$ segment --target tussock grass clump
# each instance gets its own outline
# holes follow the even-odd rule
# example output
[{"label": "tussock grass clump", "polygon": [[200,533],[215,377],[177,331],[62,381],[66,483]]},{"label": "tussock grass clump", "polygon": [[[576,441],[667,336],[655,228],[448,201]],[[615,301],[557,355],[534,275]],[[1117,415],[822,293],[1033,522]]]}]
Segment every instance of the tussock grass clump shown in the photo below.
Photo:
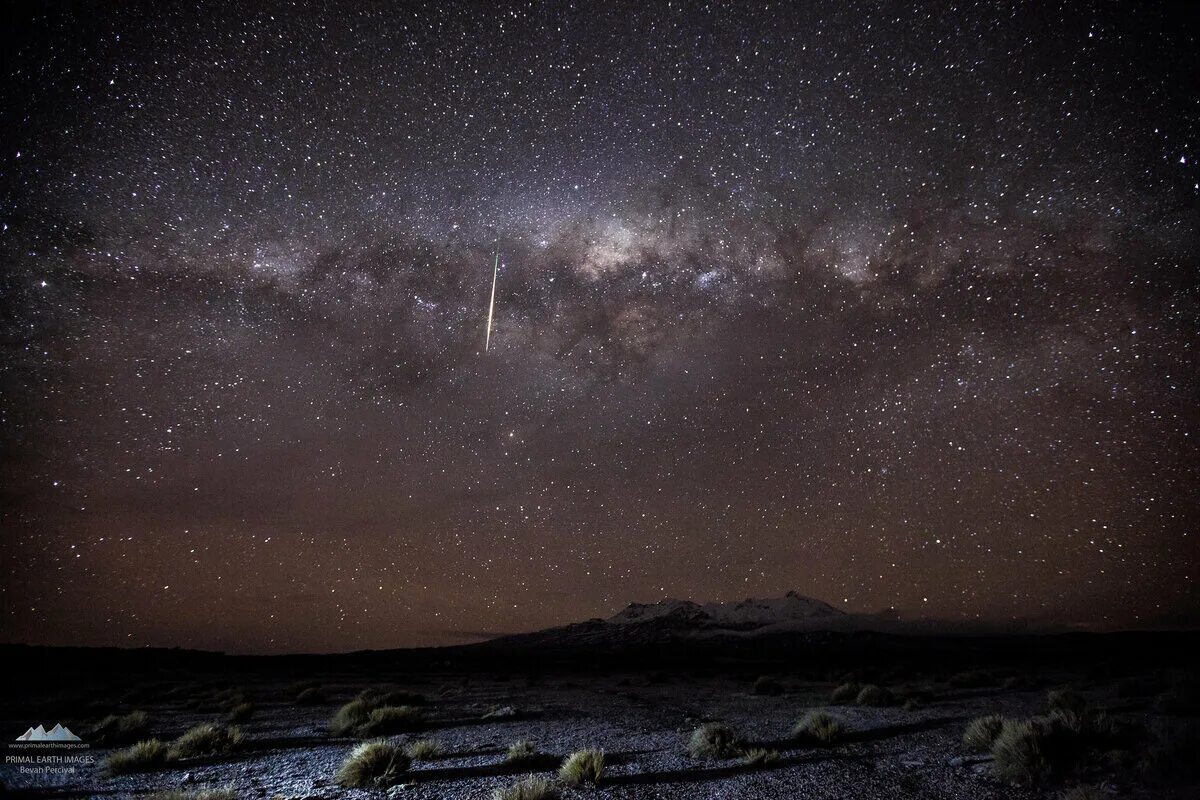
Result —
[{"label": "tussock grass clump", "polygon": [[1047,700],[1048,706],[1051,711],[1062,710],[1081,714],[1087,707],[1087,700],[1077,692],[1068,688],[1051,690],[1047,693]]},{"label": "tussock grass clump", "polygon": [[137,743],[127,748],[114,752],[108,756],[105,762],[105,769],[111,775],[120,775],[152,771],[165,766],[169,759],[168,748],[164,743],[157,739],[149,739]]},{"label": "tussock grass clump", "polygon": [[360,692],[355,699],[364,701],[372,707],[414,705],[424,705],[427,701],[425,696],[417,693],[400,690],[394,690],[381,687],[369,687]]},{"label": "tussock grass clump", "polygon": [[184,790],[180,789],[166,790],[149,795],[148,800],[238,800],[238,794],[231,788],[203,788],[192,790]]},{"label": "tussock grass clump", "polygon": [[1159,723],[1152,730],[1153,739],[1142,758],[1140,766],[1143,773],[1150,780],[1157,783],[1184,783],[1195,781],[1200,775],[1200,763],[1195,756],[1200,750],[1200,723],[1172,721]]},{"label": "tussock grass clump", "polygon": [[[335,736],[346,736],[357,732],[369,735],[379,735],[411,731],[419,728],[423,718],[420,710],[412,707],[416,704],[422,704],[426,701],[423,696],[407,692],[387,691],[377,688],[368,688],[359,693],[357,697],[344,705],[336,712],[329,725],[330,733]],[[405,703],[406,699],[414,702]]]},{"label": "tussock grass clump", "polygon": [[351,701],[340,707],[333,717],[329,725],[330,732],[335,736],[342,736],[349,735],[365,723],[374,707],[371,703],[360,698]]},{"label": "tussock grass clump", "polygon": [[963,737],[963,743],[970,751],[985,753],[990,751],[1005,722],[1004,718],[997,714],[991,714],[973,719],[966,727]]},{"label": "tussock grass clump", "polygon": [[779,752],[773,749],[755,748],[751,748],[744,751],[742,757],[743,763],[752,766],[763,766],[775,763],[779,760],[780,756]]},{"label": "tussock grass clump", "polygon": [[605,757],[603,751],[594,749],[585,749],[573,753],[566,758],[560,768],[558,774],[559,780],[565,785],[574,787],[585,783],[598,784],[603,773]]},{"label": "tussock grass clump", "polygon": [[324,693],[320,687],[306,687],[296,694],[294,702],[298,705],[318,705],[326,701]]},{"label": "tussock grass clump", "polygon": [[1003,688],[1011,690],[1024,690],[1032,687],[1033,681],[1027,675],[1021,674],[1016,674],[1005,678],[1002,684]]},{"label": "tussock grass clump", "polygon": [[947,681],[950,686],[957,688],[980,688],[996,685],[996,681],[992,674],[986,671],[980,670],[970,670],[953,674]]},{"label": "tussock grass clump", "polygon": [[558,791],[554,783],[544,777],[529,775],[506,789],[497,789],[492,796],[493,800],[553,800],[559,796]]},{"label": "tussock grass clump", "polygon": [[444,752],[444,748],[439,741],[431,739],[422,739],[411,743],[407,746],[406,751],[407,755],[414,761],[428,760],[436,757],[440,755]]},{"label": "tussock grass clump", "polygon": [[531,761],[536,760],[539,756],[533,743],[527,740],[518,740],[508,747],[506,754],[505,762],[513,764],[527,763]]},{"label": "tussock grass clump", "polygon": [[1052,717],[1036,717],[1029,720],[1020,721],[1006,720],[992,745],[993,773],[999,778],[1021,784],[1036,784],[1060,777],[1076,766],[1084,755],[1085,739]]},{"label": "tussock grass clump", "polygon": [[304,691],[314,688],[319,688],[321,685],[320,681],[313,679],[297,681],[289,685],[286,690],[286,694],[293,697]]},{"label": "tussock grass clump", "polygon": [[226,717],[226,721],[230,723],[238,723],[245,722],[252,718],[255,712],[256,708],[254,704],[249,702],[244,702],[232,707]]},{"label": "tussock grass clump", "polygon": [[840,721],[828,713],[820,711],[810,711],[796,723],[791,732],[791,737],[798,742],[815,746],[831,746],[841,739],[844,734],[844,727]]},{"label": "tussock grass clump", "polygon": [[1060,795],[1061,800],[1108,800],[1109,796],[1104,793],[1095,787],[1084,785],[1078,785]]},{"label": "tussock grass clump", "polygon": [[854,702],[858,696],[862,688],[861,684],[854,682],[848,682],[840,685],[834,689],[831,695],[832,702],[842,704]]},{"label": "tussock grass clump", "polygon": [[1193,716],[1200,715],[1200,683],[1194,680],[1181,680],[1159,696],[1155,702],[1155,710],[1161,713],[1176,716]]},{"label": "tussock grass clump", "polygon": [[696,729],[691,736],[687,745],[690,755],[695,758],[710,759],[726,759],[736,757],[742,749],[742,742],[733,729],[723,723],[711,722],[703,725]]},{"label": "tussock grass clump", "polygon": [[511,705],[491,705],[482,715],[482,719],[514,719],[520,716],[520,711],[515,707]]},{"label": "tussock grass clump", "polygon": [[411,706],[382,706],[372,710],[367,719],[360,727],[361,733],[372,736],[396,734],[420,729],[424,723],[424,716],[420,710]]},{"label": "tussock grass clump", "polygon": [[863,686],[855,699],[856,705],[875,707],[882,707],[894,705],[896,702],[896,698],[893,692],[887,688],[872,684],[868,684]]},{"label": "tussock grass clump", "polygon": [[402,776],[410,768],[411,760],[399,744],[383,740],[374,740],[357,745],[338,769],[335,775],[336,784],[346,788],[387,788],[401,782]]},{"label": "tussock grass clump", "polygon": [[1018,783],[1030,784],[1039,782],[1050,774],[1052,767],[1046,752],[1045,731],[1030,720],[1019,721],[1006,720],[994,740],[991,752],[994,758],[993,771],[997,777]]},{"label": "tussock grass clump", "polygon": [[212,697],[212,701],[215,706],[221,710],[228,711],[240,704],[245,703],[247,698],[244,689],[240,687],[233,687],[216,692]]},{"label": "tussock grass clump", "polygon": [[113,714],[105,716],[91,731],[87,738],[90,742],[100,745],[122,745],[144,740],[150,729],[150,721],[148,715],[142,711],[136,710],[123,715]]},{"label": "tussock grass clump", "polygon": [[753,691],[755,695],[776,696],[783,694],[784,688],[782,684],[777,680],[768,676],[761,676],[755,682],[753,686]]},{"label": "tussock grass clump", "polygon": [[224,755],[234,752],[243,744],[245,737],[240,728],[212,723],[206,723],[196,726],[186,732],[171,745],[169,755],[172,760],[183,758]]}]

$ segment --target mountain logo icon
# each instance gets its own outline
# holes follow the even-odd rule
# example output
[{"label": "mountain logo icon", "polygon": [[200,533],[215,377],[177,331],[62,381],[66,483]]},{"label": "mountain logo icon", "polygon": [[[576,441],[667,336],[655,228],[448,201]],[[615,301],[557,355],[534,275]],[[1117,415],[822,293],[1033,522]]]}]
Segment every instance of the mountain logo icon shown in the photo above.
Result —
[{"label": "mountain logo icon", "polygon": [[16,741],[27,742],[81,741],[82,740],[59,722],[48,732],[41,723],[35,728],[30,728],[23,734],[17,737]]}]

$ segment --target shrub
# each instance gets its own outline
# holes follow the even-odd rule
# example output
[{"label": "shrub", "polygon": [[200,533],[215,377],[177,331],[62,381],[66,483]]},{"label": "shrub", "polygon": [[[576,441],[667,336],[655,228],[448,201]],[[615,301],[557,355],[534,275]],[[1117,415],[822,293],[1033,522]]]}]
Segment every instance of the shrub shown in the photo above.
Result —
[{"label": "shrub", "polygon": [[419,709],[409,706],[382,706],[371,711],[366,721],[359,727],[362,733],[373,736],[380,735],[388,735],[416,730],[422,726],[424,720],[423,715]]},{"label": "shrub", "polygon": [[558,797],[558,792],[554,784],[544,777],[529,775],[506,789],[497,789],[493,795],[493,800],[553,800]]},{"label": "shrub", "polygon": [[990,686],[994,686],[996,682],[992,675],[986,671],[978,670],[971,670],[957,673],[951,676],[947,681],[949,685],[958,688],[978,688]]},{"label": "shrub", "polygon": [[142,711],[133,711],[123,715],[111,714],[103,718],[91,731],[87,738],[91,743],[99,745],[121,745],[144,740],[150,729],[150,721],[148,715]]},{"label": "shrub", "polygon": [[338,785],[348,788],[387,788],[398,783],[411,764],[411,760],[399,744],[382,740],[374,740],[357,745],[341,765],[335,776],[335,780]]},{"label": "shrub", "polygon": [[777,762],[780,756],[777,750],[760,748],[750,748],[745,751],[742,756],[743,763],[753,766],[761,766],[771,764]]},{"label": "shrub", "polygon": [[837,742],[844,733],[844,728],[841,722],[828,713],[819,711],[810,711],[796,723],[791,732],[792,739],[805,744],[817,746],[828,746]]},{"label": "shrub", "polygon": [[443,746],[435,740],[431,739],[422,739],[411,743],[407,746],[406,751],[407,755],[414,761],[428,760],[436,757],[442,754],[444,750]]},{"label": "shrub", "polygon": [[526,763],[535,760],[538,756],[536,749],[532,742],[525,740],[518,740],[509,746],[506,755],[506,762],[512,764]]},{"label": "shrub", "polygon": [[843,683],[833,690],[831,697],[832,702],[837,703],[851,703],[856,699],[860,692],[862,687],[859,683],[850,682],[848,683]]},{"label": "shrub", "polygon": [[125,749],[116,751],[109,755],[105,762],[106,771],[112,775],[119,775],[156,770],[165,765],[169,759],[168,747],[158,739],[149,739],[137,743]]},{"label": "shrub", "polygon": [[688,741],[688,751],[694,758],[715,759],[725,759],[735,757],[741,751],[741,740],[731,728],[721,723],[712,722],[704,724],[695,730]]},{"label": "shrub", "polygon": [[969,750],[977,752],[989,752],[992,748],[993,744],[1000,733],[1005,721],[1003,717],[997,714],[978,717],[971,721],[966,728],[963,737],[963,743]]},{"label": "shrub", "polygon": [[1080,713],[1086,708],[1087,703],[1084,697],[1071,689],[1060,689],[1047,692],[1047,703],[1051,711],[1059,710]]},{"label": "shrub", "polygon": [[776,696],[781,695],[784,691],[781,683],[773,678],[766,676],[761,676],[755,682],[753,686],[753,691],[755,695]]},{"label": "shrub", "polygon": [[295,699],[296,705],[317,705],[322,703],[326,700],[324,694],[320,687],[309,687],[302,690],[296,695]]},{"label": "shrub", "polygon": [[224,788],[220,789],[207,789],[185,790],[180,789],[166,790],[149,795],[148,800],[238,800],[238,796],[232,788]]},{"label": "shrub", "polygon": [[872,684],[869,684],[862,687],[855,700],[858,705],[877,707],[881,707],[894,705],[896,701],[895,695],[889,689]]},{"label": "shrub", "polygon": [[226,755],[238,749],[244,741],[244,734],[239,728],[212,723],[205,723],[194,727],[178,738],[170,747],[170,758],[175,759],[205,756]]},{"label": "shrub", "polygon": [[229,712],[226,718],[227,722],[233,723],[246,722],[254,715],[255,707],[253,703],[248,702],[244,702],[233,707]]},{"label": "shrub", "polygon": [[594,785],[598,783],[603,772],[605,758],[603,751],[592,749],[586,749],[571,754],[565,759],[558,772],[559,780],[567,786],[578,786],[586,782]]}]

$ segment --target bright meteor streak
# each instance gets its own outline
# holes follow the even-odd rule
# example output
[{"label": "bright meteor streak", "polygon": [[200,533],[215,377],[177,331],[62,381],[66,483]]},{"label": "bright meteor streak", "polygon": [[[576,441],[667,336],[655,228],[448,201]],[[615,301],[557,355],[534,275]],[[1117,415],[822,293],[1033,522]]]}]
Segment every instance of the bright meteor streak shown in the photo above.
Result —
[{"label": "bright meteor streak", "polygon": [[485,352],[489,349],[490,343],[490,336],[492,328],[495,297],[496,288],[498,273],[498,245],[497,243],[494,262],[493,275],[493,280],[489,305],[487,321],[487,328],[485,342]]}]

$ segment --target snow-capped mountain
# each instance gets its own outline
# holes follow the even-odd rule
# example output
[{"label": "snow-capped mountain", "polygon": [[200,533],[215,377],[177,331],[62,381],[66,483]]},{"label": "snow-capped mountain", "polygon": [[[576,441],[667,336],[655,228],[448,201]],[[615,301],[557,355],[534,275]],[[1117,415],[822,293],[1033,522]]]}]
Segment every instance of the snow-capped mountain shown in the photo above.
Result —
[{"label": "snow-capped mountain", "polygon": [[845,616],[843,612],[822,601],[800,595],[793,591],[781,598],[755,599],[733,602],[699,604],[689,601],[665,600],[652,604],[631,604],[617,614],[607,619],[607,623],[618,625],[636,624],[652,620],[673,619],[700,627],[748,630],[782,623],[832,619]]},{"label": "snow-capped mountain", "polygon": [[748,599],[742,601],[703,603],[671,599],[649,604],[633,603],[613,616],[529,633],[505,636],[475,645],[484,649],[522,650],[546,653],[591,653],[595,655],[684,646],[737,646],[737,641],[753,639],[759,645],[772,636],[819,636],[824,632],[873,631],[890,625],[889,621],[878,616],[845,613],[822,601],[791,592],[780,598]]}]

